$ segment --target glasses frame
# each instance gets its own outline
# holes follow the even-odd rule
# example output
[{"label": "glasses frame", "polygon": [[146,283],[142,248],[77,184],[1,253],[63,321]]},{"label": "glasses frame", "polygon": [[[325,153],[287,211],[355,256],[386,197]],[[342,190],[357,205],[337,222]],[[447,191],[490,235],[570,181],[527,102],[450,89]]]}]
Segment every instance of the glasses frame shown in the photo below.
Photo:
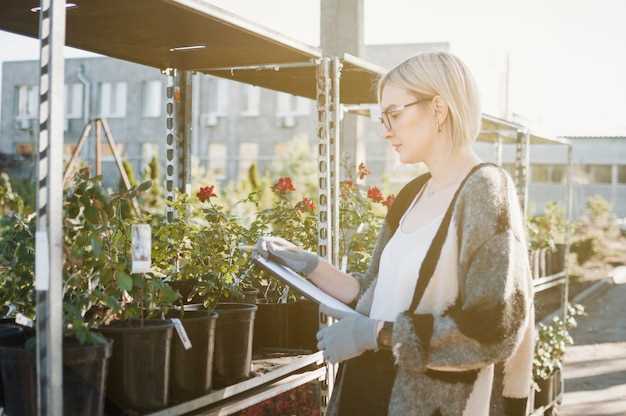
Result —
[{"label": "glasses frame", "polygon": [[408,107],[413,106],[425,101],[429,101],[433,98],[424,98],[390,109],[381,112],[381,117],[380,115],[379,120],[383,125],[388,132],[392,130],[391,120],[389,117],[390,114],[398,113],[402,111]]}]

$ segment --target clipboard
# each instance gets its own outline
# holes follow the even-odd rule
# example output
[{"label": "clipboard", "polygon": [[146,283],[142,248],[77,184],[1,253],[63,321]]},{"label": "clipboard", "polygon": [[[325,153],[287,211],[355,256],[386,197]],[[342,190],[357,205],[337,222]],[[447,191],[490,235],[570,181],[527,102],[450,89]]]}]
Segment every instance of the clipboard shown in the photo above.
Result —
[{"label": "clipboard", "polygon": [[354,314],[361,315],[361,314],[349,306],[323,291],[313,284],[292,270],[271,260],[255,254],[252,259],[258,265],[300,293],[307,298],[325,307],[325,313],[339,318],[350,314]]}]

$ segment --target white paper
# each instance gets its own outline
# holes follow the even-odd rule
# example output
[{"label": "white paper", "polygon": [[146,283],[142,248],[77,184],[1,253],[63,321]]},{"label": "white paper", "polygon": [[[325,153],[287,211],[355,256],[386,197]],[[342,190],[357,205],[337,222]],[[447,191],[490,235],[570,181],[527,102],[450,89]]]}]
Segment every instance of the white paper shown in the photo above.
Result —
[{"label": "white paper", "polygon": [[149,224],[135,224],[131,226],[132,246],[132,260],[131,273],[149,273],[151,268],[151,229]]},{"label": "white paper", "polygon": [[273,261],[257,255],[252,258],[257,264],[305,296],[321,305],[326,306],[325,310],[337,312],[331,314],[336,317],[342,317],[346,315],[359,313],[342,302],[323,291],[313,284],[290,269]]},{"label": "white paper", "polygon": [[172,318],[171,320],[182,343],[186,351],[192,348],[192,345],[190,340],[180,319],[176,318]]}]

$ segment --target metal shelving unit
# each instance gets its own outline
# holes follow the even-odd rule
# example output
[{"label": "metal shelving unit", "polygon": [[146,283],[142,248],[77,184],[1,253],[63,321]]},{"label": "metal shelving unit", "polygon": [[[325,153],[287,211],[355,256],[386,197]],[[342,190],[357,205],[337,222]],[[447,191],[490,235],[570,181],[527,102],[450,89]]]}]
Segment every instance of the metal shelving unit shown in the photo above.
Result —
[{"label": "metal shelving unit", "polygon": [[253,370],[260,374],[262,369],[268,371],[255,376],[245,381],[217,390],[212,391],[206,395],[183,403],[177,404],[162,410],[145,415],[148,416],[169,416],[189,414],[214,415],[227,415],[236,412],[314,380],[323,381],[326,376],[326,369],[323,365],[323,359],[322,352],[317,352],[309,355],[259,359],[253,361]]},{"label": "metal shelving unit", "polygon": [[[531,146],[536,144],[565,146],[567,150],[567,158],[568,172],[566,185],[567,189],[566,214],[568,223],[572,221],[573,185],[573,169],[572,144],[568,139],[552,137],[531,132],[522,125],[491,116],[483,116],[483,131],[478,140],[495,144],[497,164],[502,164],[502,148],[504,144],[511,144],[516,146],[515,159],[515,180],[525,219],[527,218],[527,211],[529,194],[528,181],[531,162],[530,152]],[[533,284],[535,295],[561,285],[561,293],[560,310],[563,318],[567,317],[567,312],[569,293],[569,274],[567,261],[564,261],[564,270],[558,273],[533,279]],[[530,416],[539,416],[544,414],[549,410],[553,410],[561,402],[563,395],[563,387],[560,394],[549,405],[533,410],[534,404],[534,390],[531,389],[528,412]],[[571,237],[568,231],[565,237],[565,260],[569,257]]]},{"label": "metal shelving unit", "polygon": [[[63,110],[63,46],[70,46],[161,69],[167,81],[167,130],[164,125],[167,150],[166,191],[170,198],[175,187],[186,193],[190,191],[190,134],[189,113],[191,106],[190,84],[192,71],[208,74],[317,100],[318,120],[317,130],[319,237],[318,253],[337,265],[338,241],[338,207],[341,115],[351,107],[359,114],[371,114],[371,107],[363,106],[378,102],[373,86],[383,69],[348,54],[337,57],[324,56],[319,49],[294,41],[200,0],[74,0],[70,9],[63,0],[4,0],[0,6],[0,29],[41,39],[41,80],[39,154],[39,169],[37,263],[36,273],[39,315],[43,317],[38,351],[40,391],[47,394],[39,396],[44,415],[62,416],[61,297],[62,276],[58,259],[62,258],[60,251],[62,214],[60,197],[62,188]],[[256,360],[254,365],[270,368],[267,372],[242,382],[151,414],[155,416],[194,414],[199,415],[224,415],[233,413],[311,381],[322,380],[322,415],[331,394],[336,367],[323,362],[322,353],[316,353],[285,358]],[[523,207],[527,207],[528,192],[529,146],[536,143],[568,145],[569,175],[568,218],[571,218],[571,145],[567,140],[532,134],[524,126],[484,114],[480,140],[495,143],[500,163],[503,143],[516,144],[516,182]],[[566,313],[568,281],[566,272],[536,280],[535,287],[543,289],[563,284],[563,313]],[[330,324],[329,317],[320,314],[320,325]],[[138,10],[150,9],[139,18]],[[187,30],[179,30],[182,23]]]},{"label": "metal shelving unit", "polygon": [[[0,29],[40,39],[42,70],[40,154],[39,231],[46,237],[37,240],[37,263],[36,278],[43,290],[38,295],[39,320],[44,326],[40,331],[38,378],[42,394],[38,395],[43,415],[62,416],[61,298],[62,276],[58,260],[62,258],[58,241],[62,241],[60,198],[61,193],[63,134],[63,49],[66,45],[161,69],[166,80],[166,123],[164,127],[166,150],[166,198],[174,199],[174,189],[190,193],[190,145],[191,73],[199,72],[318,100],[318,158],[319,254],[336,264],[338,249],[338,204],[340,148],[340,128],[344,104],[360,104],[377,102],[371,86],[384,70],[348,54],[338,57],[324,56],[320,50],[297,42],[238,17],[201,0],[74,0],[72,8],[62,0],[5,0],[0,6]],[[215,414],[230,414],[314,380],[322,380],[321,397],[323,415],[331,394],[336,367],[323,362],[322,352],[288,357],[272,364],[272,359],[255,360],[257,366],[269,365],[269,370],[263,374],[187,402],[171,406],[152,415]],[[331,318],[320,314],[320,326],[331,323]],[[139,17],[138,10],[151,10]],[[178,30],[182,23],[187,30]]]}]

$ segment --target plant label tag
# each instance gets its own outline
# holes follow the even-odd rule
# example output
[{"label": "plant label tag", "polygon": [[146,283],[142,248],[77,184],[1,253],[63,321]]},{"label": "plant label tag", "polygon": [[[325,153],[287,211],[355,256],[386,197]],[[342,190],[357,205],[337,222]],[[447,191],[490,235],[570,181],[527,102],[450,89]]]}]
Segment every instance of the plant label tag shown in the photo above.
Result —
[{"label": "plant label tag", "polygon": [[132,260],[131,273],[147,273],[151,271],[151,228],[149,224],[135,224],[131,226],[132,246]]},{"label": "plant label tag", "polygon": [[36,291],[49,291],[49,247],[48,234],[46,230],[37,230],[35,234],[35,287]]},{"label": "plant label tag", "polygon": [[186,351],[192,348],[192,345],[190,340],[181,321],[177,318],[176,318],[171,319],[171,320],[182,343]]},{"label": "plant label tag", "polygon": [[15,319],[16,324],[26,326],[31,328],[35,325],[33,321],[22,314],[21,313],[17,313]]}]

